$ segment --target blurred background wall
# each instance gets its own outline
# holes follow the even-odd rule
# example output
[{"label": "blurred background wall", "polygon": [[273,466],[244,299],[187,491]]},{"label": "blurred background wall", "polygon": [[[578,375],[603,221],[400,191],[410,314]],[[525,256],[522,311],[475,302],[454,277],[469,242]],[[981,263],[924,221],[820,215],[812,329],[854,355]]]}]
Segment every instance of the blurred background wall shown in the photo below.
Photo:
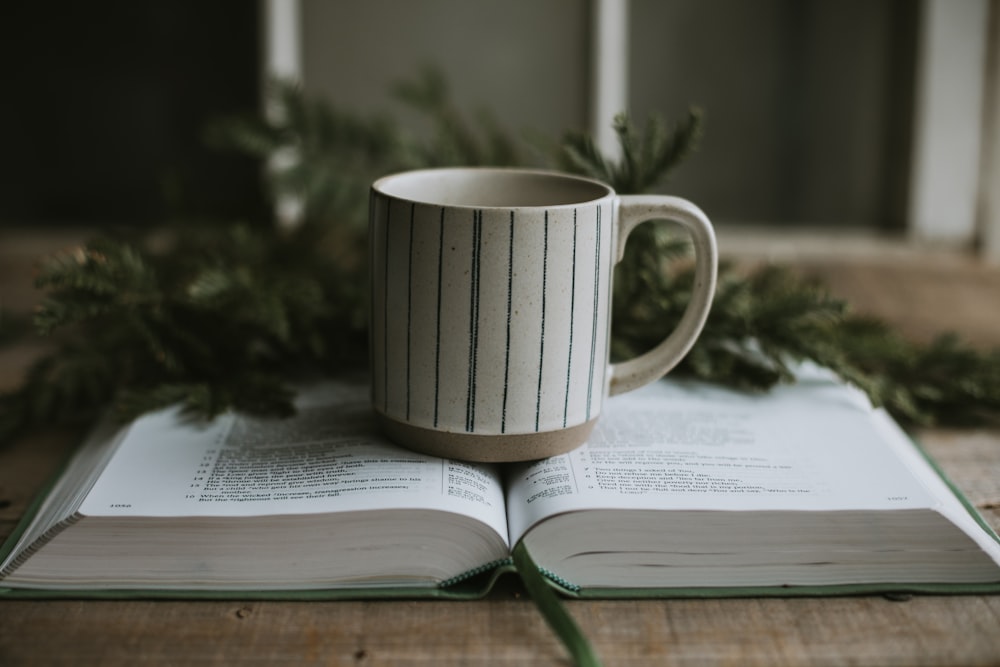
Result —
[{"label": "blurred background wall", "polygon": [[91,2],[52,1],[0,3],[0,62],[4,63],[0,108],[2,152],[0,163],[0,225],[158,224],[176,217],[222,216],[241,217],[263,210],[258,167],[253,161],[209,149],[203,138],[206,121],[220,114],[251,110],[258,105],[260,76],[259,13],[256,3],[238,0],[168,1],[95,0]]},{"label": "blurred background wall", "polygon": [[[701,202],[719,219],[777,224],[822,223],[899,227],[903,224],[915,60],[917,3],[906,0],[754,0],[633,0],[629,9],[627,106],[638,123],[654,112],[674,120],[693,104],[704,109],[707,123],[702,151],[677,172],[670,190]],[[379,109],[391,104],[391,84],[414,74],[414,66],[430,62],[444,71],[457,97],[467,108],[486,107],[511,128],[557,136],[566,129],[587,129],[592,40],[589,2],[578,0],[471,2],[456,0],[333,2],[302,0],[302,77],[307,88],[339,103],[363,109]]]},{"label": "blurred background wall", "polygon": [[[594,118],[595,56],[600,49],[597,9],[611,5],[624,19],[622,100],[636,122],[655,112],[673,120],[694,104],[706,111],[706,133],[700,151],[681,167],[666,190],[697,200],[719,223],[820,226],[902,232],[914,228],[914,168],[930,169],[926,182],[937,183],[963,160],[979,168],[979,122],[939,120],[936,136],[971,136],[975,145],[946,161],[924,155],[928,26],[952,25],[951,52],[973,43],[968,58],[985,60],[987,9],[998,0],[630,0],[277,0],[149,1],[101,0],[90,3],[5,3],[0,11],[0,54],[11,67],[0,107],[6,157],[0,170],[0,224],[159,223],[174,217],[261,215],[267,211],[259,183],[259,164],[205,147],[201,128],[219,114],[259,109],[263,83],[282,57],[307,91],[351,111],[398,112],[390,90],[429,64],[444,73],[456,101],[471,113],[484,108],[513,132],[556,139],[563,131],[606,127],[611,118]],[[968,108],[983,104],[985,62],[972,67],[970,84],[947,96]],[[286,21],[284,55],[274,56],[273,28]],[[970,69],[959,61],[935,75],[942,82]],[[962,221],[957,242],[975,243],[977,232]]]}]

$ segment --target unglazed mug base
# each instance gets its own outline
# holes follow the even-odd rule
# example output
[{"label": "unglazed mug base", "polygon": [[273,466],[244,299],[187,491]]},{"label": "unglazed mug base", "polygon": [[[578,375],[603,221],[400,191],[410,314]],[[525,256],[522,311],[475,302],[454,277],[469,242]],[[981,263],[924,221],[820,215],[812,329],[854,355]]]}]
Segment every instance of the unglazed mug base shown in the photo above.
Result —
[{"label": "unglazed mug base", "polygon": [[439,457],[479,462],[509,462],[541,459],[565,453],[574,449],[586,442],[597,422],[597,417],[578,425],[559,430],[518,434],[481,434],[444,431],[416,426],[395,420],[377,411],[377,420],[384,433],[397,444],[412,450]]}]

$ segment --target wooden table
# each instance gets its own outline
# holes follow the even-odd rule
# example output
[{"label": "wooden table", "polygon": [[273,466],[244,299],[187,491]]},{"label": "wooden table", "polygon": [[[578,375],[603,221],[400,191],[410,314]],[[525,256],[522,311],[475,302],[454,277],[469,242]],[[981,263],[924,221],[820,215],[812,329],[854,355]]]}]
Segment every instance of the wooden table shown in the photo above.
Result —
[{"label": "wooden table", "polygon": [[[435,665],[462,664],[567,665],[567,655],[515,580],[507,580],[486,599],[474,602],[400,602],[118,601],[0,601],[0,665],[230,664],[238,661],[298,665]],[[1000,596],[872,597],[855,598],[567,602],[567,606],[607,665],[977,665],[1000,664]],[[870,251],[846,252],[828,244],[818,253],[776,245],[722,245],[749,261],[783,248],[779,261],[793,261],[824,277],[833,292],[890,321],[915,337],[925,338],[943,330],[956,330],[980,345],[1000,346],[1000,271],[952,254]],[[1000,428],[971,430],[929,429],[917,434],[936,460],[996,529],[1000,527]],[[78,433],[53,431],[34,434],[0,450],[0,538],[8,535],[28,503],[77,440]],[[11,236],[0,234],[0,297],[9,305],[27,303],[24,287],[30,245],[12,245]],[[0,353],[0,388],[14,387],[35,349],[25,347]]]}]

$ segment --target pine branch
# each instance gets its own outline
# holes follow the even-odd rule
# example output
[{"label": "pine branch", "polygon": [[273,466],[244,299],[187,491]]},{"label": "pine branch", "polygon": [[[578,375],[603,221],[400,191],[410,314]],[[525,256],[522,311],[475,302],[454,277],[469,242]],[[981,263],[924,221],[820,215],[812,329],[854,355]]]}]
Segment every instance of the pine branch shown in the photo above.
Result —
[{"label": "pine branch", "polygon": [[207,133],[210,142],[218,147],[232,149],[269,160],[268,183],[271,195],[275,200],[287,197],[304,203],[306,219],[339,224],[363,224],[367,188],[374,179],[387,171],[408,167],[408,150],[394,122],[375,114],[360,115],[337,109],[320,100],[308,97],[294,84],[275,81],[270,83],[269,114],[262,116],[240,116],[221,119],[210,127]]},{"label": "pine branch", "polygon": [[242,227],[186,231],[153,251],[132,240],[102,238],[43,264],[37,283],[49,291],[35,318],[39,333],[70,341],[34,365],[21,389],[0,397],[0,440],[34,424],[57,423],[96,413],[113,402],[123,418],[178,400],[195,412],[207,417],[229,407],[285,415],[291,408],[290,382],[304,370],[334,372],[359,365],[365,340],[360,268],[337,266],[314,244],[310,229],[299,235]]},{"label": "pine branch", "polygon": [[[890,330],[883,322],[853,315],[847,303],[831,298],[822,286],[783,269],[767,266],[748,276],[723,265],[711,313],[700,338],[676,371],[725,385],[763,391],[779,383],[794,381],[792,364],[808,359],[828,367],[866,392],[876,404],[884,405],[899,419],[913,423],[961,423],[1000,416],[1000,351],[982,352],[962,344],[953,336],[945,336],[928,347],[912,344]],[[685,245],[666,227],[655,222],[635,229],[615,278],[612,357],[626,359],[650,348],[677,324],[687,304],[694,272],[684,264],[677,270],[678,249]],[[676,165],[696,149],[702,126],[701,112],[694,109],[670,131],[661,119],[652,118],[641,135],[623,114],[615,120],[615,129],[622,149],[618,162],[605,157],[587,135],[571,135],[567,138],[563,167],[610,182],[619,193],[640,193],[660,185]]]},{"label": "pine branch", "polygon": [[459,166],[509,166],[521,164],[523,159],[516,143],[500,125],[493,116],[484,110],[478,111],[476,127],[472,125],[459,108],[454,104],[444,75],[435,67],[425,67],[414,80],[401,82],[394,89],[395,97],[405,105],[422,115],[431,125],[430,141],[426,143],[414,142],[411,149],[414,157],[412,167]]},{"label": "pine branch", "polygon": [[19,389],[0,394],[0,446],[19,433],[42,425],[49,426],[89,422],[109,403],[116,384],[114,350],[75,341],[62,344],[57,350],[33,364]]},{"label": "pine branch", "polygon": [[121,392],[116,399],[115,408],[119,419],[126,421],[144,413],[170,406],[178,406],[182,412],[194,419],[210,418],[231,409],[251,414],[284,417],[294,414],[294,391],[282,374],[246,373],[232,376],[220,381],[163,383],[145,387],[132,387]]},{"label": "pine branch", "polygon": [[622,158],[616,163],[606,158],[588,134],[572,133],[564,137],[562,169],[589,176],[608,183],[620,194],[634,194],[649,191],[664,182],[672,171],[696,149],[702,135],[703,115],[699,108],[691,108],[685,118],[679,121],[670,130],[662,117],[654,115],[649,118],[643,131],[639,132],[627,115],[623,113],[615,117],[613,126],[621,148]]},{"label": "pine branch", "polygon": [[[953,335],[945,335],[929,345],[920,345],[906,340],[879,320],[853,314],[847,303],[830,297],[822,285],[806,280],[788,269],[767,266],[747,275],[728,267],[722,267],[713,309],[697,343],[675,371],[719,384],[763,392],[777,384],[794,381],[793,365],[806,359],[828,367],[866,392],[876,405],[883,405],[901,422],[921,424],[968,424],[996,418],[1000,413],[1000,349],[984,353],[962,343]],[[614,329],[615,356],[622,358],[633,356],[651,347],[678,322],[687,304],[693,272],[687,270],[670,281],[652,271],[638,274],[639,278],[624,294],[616,295]]]},{"label": "pine branch", "polygon": [[4,346],[14,344],[25,339],[32,329],[32,325],[31,318],[7,309],[0,305],[0,349]]},{"label": "pine branch", "polygon": [[[286,414],[292,409],[290,388],[303,371],[337,374],[366,360],[366,230],[368,186],[374,178],[398,169],[447,164],[509,164],[523,161],[516,142],[488,116],[469,121],[450,100],[443,77],[431,71],[397,91],[405,105],[424,116],[434,130],[428,138],[412,139],[386,118],[353,115],[306,96],[296,87],[274,84],[271,115],[228,119],[213,128],[215,142],[270,160],[272,194],[301,197],[306,215],[297,228],[283,231],[271,225],[215,225],[170,228],[163,237],[102,238],[43,262],[37,284],[48,293],[34,317],[37,331],[54,342],[56,350],[33,365],[20,388],[0,396],[0,442],[34,426],[88,420],[112,404],[123,419],[176,402],[194,415],[209,416],[231,408],[257,413]],[[713,308],[701,337],[676,371],[730,386],[761,390],[793,379],[791,364],[808,359],[831,368],[904,420],[922,423],[964,423],[1000,415],[1000,351],[980,352],[949,336],[922,347],[905,340],[883,323],[852,314],[847,304],[830,297],[822,285],[773,266],[747,274],[723,265]],[[646,350],[676,325],[687,304],[693,278],[687,240],[665,224],[643,224],[633,233],[615,277],[612,353],[617,360]],[[617,161],[604,156],[586,134],[568,134],[555,162],[564,169],[603,179],[624,195],[659,187],[698,145],[703,117],[696,109],[671,127],[654,116],[641,132],[622,114],[614,122],[622,153]],[[22,341],[27,322],[0,309],[0,344]]]}]

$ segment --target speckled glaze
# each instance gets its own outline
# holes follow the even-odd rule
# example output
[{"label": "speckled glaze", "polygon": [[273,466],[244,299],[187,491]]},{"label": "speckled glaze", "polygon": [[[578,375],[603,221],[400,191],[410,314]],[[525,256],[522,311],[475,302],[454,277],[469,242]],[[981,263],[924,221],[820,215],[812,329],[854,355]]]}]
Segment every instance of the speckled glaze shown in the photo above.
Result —
[{"label": "speckled glaze", "polygon": [[[607,395],[629,391],[665,375],[684,356],[696,339],[706,319],[714,291],[717,262],[715,238],[708,218],[689,201],[667,196],[619,196],[597,181],[551,172],[503,169],[460,168],[409,172],[380,179],[372,187],[370,204],[371,302],[370,337],[373,406],[387,435],[403,446],[440,456],[477,461],[510,461],[543,458],[568,451],[586,441]],[[620,364],[608,364],[612,268],[620,260],[626,238],[635,226],[649,219],[669,219],[682,225],[693,238],[696,256],[695,285],[691,302],[678,327],[651,351]]]}]

